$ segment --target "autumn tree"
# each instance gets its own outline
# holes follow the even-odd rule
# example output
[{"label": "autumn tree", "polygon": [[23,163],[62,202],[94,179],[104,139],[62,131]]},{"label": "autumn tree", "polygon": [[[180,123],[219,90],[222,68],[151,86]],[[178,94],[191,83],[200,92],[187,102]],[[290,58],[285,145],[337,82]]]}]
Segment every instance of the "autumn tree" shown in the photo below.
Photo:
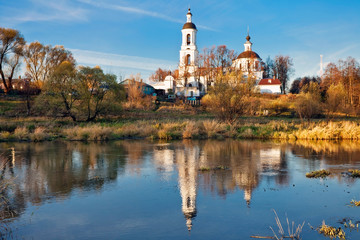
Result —
[{"label": "autumn tree", "polygon": [[290,93],[296,94],[300,93],[302,89],[306,89],[309,85],[311,82],[315,82],[319,84],[321,83],[321,81],[320,77],[312,77],[307,76],[299,78],[298,78],[293,81],[289,91],[290,91]]},{"label": "autumn tree", "polygon": [[26,65],[26,76],[30,78],[37,88],[41,89],[46,80],[48,80],[53,71],[65,61],[75,65],[75,61],[70,51],[66,50],[63,46],[57,46],[53,47],[49,45],[46,46],[36,41],[29,44],[24,47],[24,58]]},{"label": "autumn tree", "polygon": [[328,64],[325,70],[323,77],[322,85],[326,90],[333,84],[337,84],[342,83],[346,91],[346,99],[349,104],[352,105],[354,104],[354,97],[360,94],[360,65],[353,57],[349,57],[345,60],[339,60],[337,64],[333,63]]},{"label": "autumn tree", "polygon": [[315,117],[322,113],[322,107],[320,89],[319,84],[316,82],[310,82],[309,85],[305,86],[302,90],[300,94],[298,94],[295,100],[295,109],[301,119],[306,118],[304,119],[309,119],[313,117]]},{"label": "autumn tree", "polygon": [[166,76],[171,75],[172,75],[170,70],[166,70],[159,68],[150,76],[150,80],[155,81],[161,82],[165,80]]},{"label": "autumn tree", "polygon": [[196,61],[197,67],[196,75],[199,80],[200,76],[204,77],[208,85],[220,74],[224,74],[225,72],[230,70],[233,61],[237,55],[234,50],[228,49],[226,45],[220,45],[216,47],[214,46],[210,48],[204,48],[201,54],[199,54]]},{"label": "autumn tree", "polygon": [[127,81],[126,87],[127,93],[127,102],[125,103],[125,107],[131,109],[149,109],[153,104],[154,97],[152,96],[148,96],[144,94],[143,89],[145,86],[142,79],[140,74],[135,74],[137,75],[131,75]]},{"label": "autumn tree", "polygon": [[5,92],[10,92],[12,89],[12,81],[13,77],[21,62],[20,59],[22,55],[23,51],[23,46],[25,45],[25,41],[23,37],[19,31],[13,29],[7,28],[0,28],[0,74],[4,88]]},{"label": "autumn tree", "polygon": [[233,70],[235,71],[230,71],[223,74],[220,73],[216,76],[215,81],[213,86],[209,87],[208,94],[203,97],[202,101],[203,105],[217,116],[221,120],[227,122],[231,124],[236,121],[237,118],[245,113],[248,108],[250,98],[254,93],[256,80],[252,78],[244,78],[242,72]]},{"label": "autumn tree", "polygon": [[327,109],[330,113],[334,113],[341,112],[344,108],[344,103],[346,96],[346,92],[344,87],[342,83],[338,83],[338,84],[331,84],[327,91],[326,104]]},{"label": "autumn tree", "polygon": [[280,80],[283,94],[286,94],[287,85],[291,74],[293,74],[294,71],[293,66],[293,59],[288,56],[287,56],[280,55],[276,56],[273,62],[273,64],[272,71],[275,77]]}]

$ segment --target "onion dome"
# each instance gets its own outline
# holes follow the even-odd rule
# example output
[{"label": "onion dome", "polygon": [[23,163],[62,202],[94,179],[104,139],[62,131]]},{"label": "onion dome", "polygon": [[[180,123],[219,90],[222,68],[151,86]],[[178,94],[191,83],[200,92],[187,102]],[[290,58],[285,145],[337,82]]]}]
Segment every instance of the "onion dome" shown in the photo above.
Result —
[{"label": "onion dome", "polygon": [[195,29],[196,30],[197,29],[195,24],[191,22],[188,22],[184,24],[182,29]]},{"label": "onion dome", "polygon": [[260,58],[260,57],[256,52],[252,51],[245,51],[241,53],[240,53],[237,58],[237,59],[246,58]]}]

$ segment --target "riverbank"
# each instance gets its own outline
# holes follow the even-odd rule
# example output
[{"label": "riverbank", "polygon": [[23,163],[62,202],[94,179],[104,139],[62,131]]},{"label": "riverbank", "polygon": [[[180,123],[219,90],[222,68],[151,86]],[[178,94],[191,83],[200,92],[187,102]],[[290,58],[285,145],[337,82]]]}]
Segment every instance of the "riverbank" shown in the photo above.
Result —
[{"label": "riverbank", "polygon": [[45,118],[28,118],[0,119],[0,141],[49,141],[59,139],[73,141],[100,141],[124,139],[160,139],[164,140],[187,139],[222,139],[226,138],[243,139],[282,139],[295,140],[299,139],[314,140],[360,140],[360,131],[359,120],[347,120],[341,119],[329,121],[325,120],[313,120],[309,122],[303,122],[299,119],[295,118],[290,119],[258,117],[246,117],[239,119],[235,124],[230,124],[219,122],[210,115],[191,115],[187,118],[183,117],[179,118],[151,118],[147,120],[122,119],[104,120],[93,123],[75,123],[69,120],[61,120]]}]

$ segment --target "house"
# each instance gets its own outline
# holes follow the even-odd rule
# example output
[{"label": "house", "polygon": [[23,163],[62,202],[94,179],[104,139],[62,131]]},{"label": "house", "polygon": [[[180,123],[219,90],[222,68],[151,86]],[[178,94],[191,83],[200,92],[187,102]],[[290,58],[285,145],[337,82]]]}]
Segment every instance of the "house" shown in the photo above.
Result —
[{"label": "house", "polygon": [[281,94],[281,83],[279,79],[277,79],[274,77],[275,78],[271,78],[261,79],[259,83],[258,82],[258,86],[260,93],[266,93],[277,94]]},{"label": "house", "polygon": [[164,94],[168,95],[169,94],[174,94],[175,92],[176,86],[176,82],[174,78],[170,75],[165,77],[164,81],[160,82],[152,83],[151,86],[152,86],[158,91],[156,92],[163,90]]},{"label": "house", "polygon": [[139,82],[135,80],[127,79],[119,83],[122,85],[123,85],[126,91],[129,91],[129,88],[132,87],[136,87],[139,89],[141,89],[141,92],[146,95],[154,95],[155,91],[155,88],[152,86],[143,82]]}]

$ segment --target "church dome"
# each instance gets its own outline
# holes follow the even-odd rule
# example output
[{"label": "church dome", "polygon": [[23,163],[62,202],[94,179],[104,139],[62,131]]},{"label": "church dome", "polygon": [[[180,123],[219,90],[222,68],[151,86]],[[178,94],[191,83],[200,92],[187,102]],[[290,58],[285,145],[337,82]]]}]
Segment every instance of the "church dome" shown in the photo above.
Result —
[{"label": "church dome", "polygon": [[239,55],[237,58],[237,59],[246,58],[260,58],[260,57],[256,52],[252,51],[245,51],[240,54]]},{"label": "church dome", "polygon": [[191,22],[188,22],[184,24],[182,29],[195,29],[196,30],[197,29],[195,24]]}]

